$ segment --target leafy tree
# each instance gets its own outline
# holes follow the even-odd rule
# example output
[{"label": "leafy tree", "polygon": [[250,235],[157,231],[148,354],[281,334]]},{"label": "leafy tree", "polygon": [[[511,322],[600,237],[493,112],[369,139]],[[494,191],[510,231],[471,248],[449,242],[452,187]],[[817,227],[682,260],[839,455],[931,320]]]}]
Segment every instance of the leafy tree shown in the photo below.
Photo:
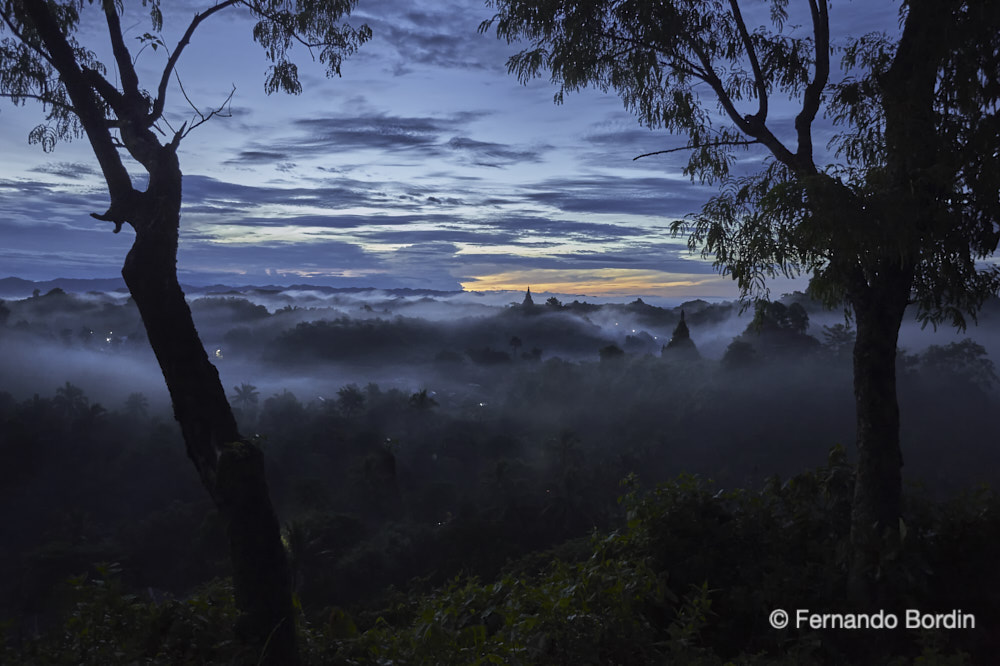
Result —
[{"label": "leafy tree", "polygon": [[752,345],[739,339],[735,339],[729,344],[721,361],[722,366],[728,370],[734,370],[753,366],[757,361],[757,356],[756,351]]},{"label": "leafy tree", "polygon": [[428,389],[424,388],[417,392],[413,393],[410,397],[408,402],[410,407],[420,412],[427,412],[434,407],[438,406],[438,402],[434,398],[432,393],[428,393]]},{"label": "leafy tree", "polygon": [[354,415],[360,412],[365,405],[366,397],[364,392],[355,384],[350,384],[339,389],[337,393],[338,397],[337,401],[339,406],[344,413],[348,415]]},{"label": "leafy tree", "polygon": [[147,398],[142,392],[131,392],[125,402],[125,411],[130,417],[138,419],[146,417],[149,403]]},{"label": "leafy tree", "polygon": [[[767,297],[767,278],[808,274],[811,294],[852,311],[857,327],[854,360],[858,461],[852,520],[852,595],[870,600],[880,565],[898,549],[901,508],[901,457],[895,368],[898,331],[908,304],[915,302],[923,323],[950,322],[961,329],[1000,285],[1000,269],[979,262],[997,249],[1000,212],[1000,4],[987,0],[910,0],[902,4],[900,38],[876,32],[831,43],[829,0],[807,0],[806,31],[787,31],[788,0],[770,0],[770,25],[751,29],[738,0],[647,2],[640,0],[486,0],[498,13],[479,27],[483,32],[495,25],[499,38],[529,40],[530,46],[508,60],[508,69],[524,82],[547,70],[559,88],[556,98],[589,85],[616,92],[645,125],[688,137],[686,145],[657,152],[689,151],[685,174],[708,182],[724,180],[724,188],[695,215],[673,224],[674,233],[689,233],[689,246],[715,258],[716,267],[737,280],[744,297]],[[747,177],[731,175],[736,149],[764,148],[764,169]],[[839,130],[830,145],[834,154],[817,162],[814,124],[821,111]],[[797,110],[792,131],[771,111],[774,98],[788,100]],[[831,54],[841,52],[844,76],[831,81]]]},{"label": "leafy tree", "polygon": [[512,358],[516,359],[518,354],[519,349],[523,346],[523,341],[516,335],[511,337],[508,343],[512,350]]},{"label": "leafy tree", "polygon": [[603,362],[609,362],[624,357],[624,351],[616,345],[612,344],[601,348],[598,351],[600,360]]},{"label": "leafy tree", "polygon": [[824,345],[837,357],[847,357],[855,343],[856,333],[849,323],[838,323],[832,326],[823,326]]},{"label": "leafy tree", "polygon": [[65,385],[56,389],[55,396],[53,400],[53,404],[63,417],[70,419],[76,418],[86,412],[89,407],[89,400],[82,389],[67,381]]},{"label": "leafy tree", "polygon": [[953,342],[945,346],[931,345],[920,355],[921,367],[937,375],[969,383],[984,391],[1000,381],[996,373],[995,365],[989,358],[985,348],[971,339],[967,338],[959,342]]},{"label": "leafy tree", "polygon": [[[252,34],[273,64],[266,74],[265,91],[297,93],[302,89],[295,64],[288,57],[295,42],[308,47],[332,74],[339,73],[341,62],[372,35],[367,27],[355,28],[341,21],[354,7],[357,0],[333,0],[323,3],[282,0],[225,0],[212,4],[192,18],[179,41],[169,51],[165,66],[149,88],[142,87],[135,58],[125,40],[121,19],[133,24],[136,11],[147,11],[152,30],[137,38],[143,47],[166,47],[161,34],[163,19],[160,0],[144,0],[141,6],[121,2],[5,0],[0,6],[0,95],[19,105],[31,100],[41,103],[46,120],[31,132],[28,140],[50,151],[58,140],[87,137],[108,187],[110,205],[106,211],[91,216],[114,224],[115,233],[128,223],[137,235],[121,272],[141,315],[151,345],[160,364],[191,459],[227,525],[234,571],[234,589],[241,616],[237,632],[248,645],[256,646],[266,663],[296,664],[294,622],[285,554],[265,481],[261,453],[241,436],[216,370],[207,357],[177,279],[176,262],[182,192],[178,147],[191,131],[213,117],[226,114],[228,99],[214,111],[196,111],[191,120],[174,129],[164,116],[177,63],[201,23],[219,13],[237,9],[248,10],[256,21]],[[114,60],[108,67],[81,39],[82,13],[92,11],[102,13]],[[123,150],[149,174],[145,191],[137,188],[123,160]]]}]

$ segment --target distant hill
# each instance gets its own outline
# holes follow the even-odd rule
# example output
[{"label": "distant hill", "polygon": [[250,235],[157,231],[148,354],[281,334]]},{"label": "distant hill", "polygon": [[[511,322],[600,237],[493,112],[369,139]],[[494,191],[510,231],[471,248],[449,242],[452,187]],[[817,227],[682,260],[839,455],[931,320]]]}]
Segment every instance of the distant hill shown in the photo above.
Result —
[{"label": "distant hill", "polygon": [[109,292],[127,290],[123,278],[87,279],[60,278],[44,281],[37,281],[27,280],[15,277],[0,278],[0,298],[21,299],[31,296],[36,288],[43,294],[55,288],[59,288],[66,292],[77,293],[85,293],[90,291]]},{"label": "distant hill", "polygon": [[[246,294],[255,292],[262,293],[278,293],[290,291],[311,291],[325,294],[348,293],[359,293],[375,291],[401,297],[425,296],[430,297],[440,297],[449,296],[462,292],[425,289],[401,288],[382,289],[371,287],[336,287],[301,284],[286,286],[275,285],[249,286],[234,286],[219,284],[200,286],[182,284],[183,291],[201,294],[222,295]],[[36,289],[43,295],[57,287],[68,293],[105,292],[128,291],[124,281],[121,277],[111,278],[83,279],[61,278],[44,281],[35,281],[14,277],[0,278],[0,299],[23,299],[31,296]]]}]

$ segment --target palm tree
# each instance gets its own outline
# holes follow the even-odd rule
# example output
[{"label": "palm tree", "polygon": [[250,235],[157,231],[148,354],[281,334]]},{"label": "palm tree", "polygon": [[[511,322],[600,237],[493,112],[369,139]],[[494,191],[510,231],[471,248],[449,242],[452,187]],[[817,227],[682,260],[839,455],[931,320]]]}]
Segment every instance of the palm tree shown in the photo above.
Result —
[{"label": "palm tree", "polygon": [[72,418],[82,413],[87,409],[89,402],[82,389],[67,381],[64,386],[56,389],[56,393],[53,402],[59,412],[67,418]]},{"label": "palm tree", "polygon": [[245,382],[240,385],[233,388],[236,393],[232,400],[235,406],[248,418],[252,418],[256,410],[259,399],[259,393],[256,386]]}]

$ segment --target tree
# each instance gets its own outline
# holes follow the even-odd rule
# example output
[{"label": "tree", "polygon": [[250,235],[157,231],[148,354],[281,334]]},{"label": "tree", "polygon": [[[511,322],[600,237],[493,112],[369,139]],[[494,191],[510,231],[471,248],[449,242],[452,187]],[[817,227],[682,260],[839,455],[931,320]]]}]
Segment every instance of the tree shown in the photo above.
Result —
[{"label": "tree", "polygon": [[350,384],[339,389],[337,393],[338,397],[337,402],[343,413],[349,416],[355,415],[361,412],[366,402],[366,396],[356,384]]},{"label": "tree", "polygon": [[53,400],[53,404],[63,417],[69,420],[72,420],[86,412],[89,408],[89,400],[82,389],[67,381],[64,386],[56,389],[55,396]]},{"label": "tree", "polygon": [[824,346],[837,358],[847,358],[855,344],[856,337],[856,333],[851,327],[849,323],[838,323],[832,326],[823,326]]},{"label": "tree", "polygon": [[246,382],[242,382],[239,386],[234,386],[235,395],[231,398],[235,406],[243,412],[244,417],[252,418],[259,403],[260,394],[256,386]]},{"label": "tree", "polygon": [[411,408],[421,413],[429,412],[432,408],[438,406],[438,402],[433,398],[434,392],[429,393],[426,388],[410,395],[408,403]]},{"label": "tree", "polygon": [[[688,137],[685,145],[657,152],[689,151],[685,174],[709,182],[724,180],[724,188],[699,213],[673,224],[674,234],[688,233],[690,248],[715,257],[715,267],[737,280],[744,298],[767,297],[767,278],[809,274],[810,292],[830,306],[844,305],[857,323],[854,362],[858,460],[852,516],[850,588],[854,599],[872,601],[879,569],[900,546],[901,466],[895,360],[898,332],[907,306],[913,302],[923,323],[950,322],[962,329],[1000,284],[1000,272],[979,262],[997,250],[1000,209],[1000,119],[997,114],[1000,91],[1000,4],[986,0],[912,0],[903,3],[899,39],[878,32],[831,43],[828,0],[807,0],[800,14],[809,31],[785,31],[789,0],[770,0],[770,27],[749,28],[739,0],[594,0],[486,0],[498,13],[479,27],[509,41],[526,38],[532,45],[509,59],[507,68],[524,82],[547,70],[559,89],[555,99],[586,86],[615,91],[645,125]],[[730,174],[737,150],[753,146],[764,152],[764,169],[748,176]],[[822,111],[839,130],[822,162],[817,163],[814,126]],[[790,102],[797,111],[791,130],[771,111],[774,97]],[[831,54],[841,52],[844,76],[831,82]]]},{"label": "tree", "polygon": [[600,362],[611,362],[624,357],[624,350],[614,344],[610,344],[598,350]]},{"label": "tree", "polygon": [[[262,663],[294,664],[298,661],[288,572],[277,520],[269,498],[261,452],[240,435],[217,371],[207,357],[177,279],[176,260],[183,184],[177,152],[182,140],[203,123],[226,112],[228,100],[210,112],[195,109],[191,120],[174,129],[164,115],[177,63],[201,23],[220,12],[241,8],[249,11],[257,22],[252,33],[273,64],[266,74],[265,91],[301,92],[296,65],[287,57],[293,43],[304,45],[335,75],[343,60],[372,35],[366,25],[356,29],[341,21],[356,5],[356,0],[332,0],[320,3],[283,0],[221,0],[194,15],[179,41],[170,50],[162,71],[149,90],[141,85],[135,58],[125,41],[122,25],[126,2],[3,0],[0,4],[0,94],[21,105],[30,100],[41,103],[46,121],[31,132],[28,140],[50,151],[58,140],[87,137],[107,185],[111,205],[93,218],[113,223],[115,233],[128,223],[136,235],[121,272],[138,309],[166,382],[188,454],[226,524],[230,544],[236,602],[241,613],[236,632]],[[82,14],[87,10],[102,13],[113,55],[110,69],[78,38]],[[144,47],[167,49],[160,34],[163,21],[160,0],[143,0],[144,11],[128,2],[129,12],[147,11],[152,31],[137,38]],[[138,189],[123,161],[123,150],[149,174],[145,190]]]},{"label": "tree", "polygon": [[147,397],[142,392],[131,392],[125,402],[125,411],[128,416],[134,419],[145,418],[147,414],[149,402]]},{"label": "tree", "polygon": [[516,335],[511,337],[508,343],[512,350],[512,358],[516,359],[520,348],[523,346],[523,341]]}]

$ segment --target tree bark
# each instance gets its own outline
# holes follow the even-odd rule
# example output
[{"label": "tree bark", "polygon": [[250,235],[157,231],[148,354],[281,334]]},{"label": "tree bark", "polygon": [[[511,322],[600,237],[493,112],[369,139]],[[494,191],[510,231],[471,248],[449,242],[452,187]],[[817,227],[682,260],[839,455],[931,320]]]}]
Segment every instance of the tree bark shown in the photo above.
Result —
[{"label": "tree bark", "polygon": [[216,368],[212,365],[200,339],[177,278],[176,267],[182,177],[175,153],[169,145],[161,148],[146,192],[138,194],[129,219],[136,231],[136,238],[121,272],[136,303],[171,396],[175,417],[181,428],[189,456],[224,521],[229,539],[236,603],[240,614],[236,628],[238,637],[253,651],[247,657],[249,663],[293,665],[298,663],[289,571],[278,522],[269,497],[261,451],[240,435]]},{"label": "tree bark", "polygon": [[935,233],[935,215],[942,205],[935,170],[940,151],[936,126],[935,91],[939,69],[948,49],[947,33],[953,23],[958,3],[953,0],[913,0],[909,5],[903,32],[890,67],[878,78],[885,118],[885,168],[879,225],[883,227],[882,241],[868,250],[876,256],[871,261],[862,256],[864,278],[858,279],[848,293],[856,314],[858,329],[854,353],[858,459],[851,534],[852,559],[849,576],[849,595],[859,605],[884,607],[892,601],[885,596],[890,592],[881,571],[886,555],[901,548],[899,524],[901,516],[901,456],[895,367],[898,333],[913,285],[915,266],[922,256],[921,245]]},{"label": "tree bark", "polygon": [[856,441],[858,454],[851,524],[851,558],[849,574],[849,595],[853,602],[864,607],[889,601],[881,570],[886,555],[899,547],[899,525],[902,507],[902,457],[899,433],[900,422],[896,381],[896,361],[898,333],[908,301],[912,272],[906,267],[886,267],[874,283],[852,298],[857,326],[857,334],[853,356],[855,402],[856,406]]}]

